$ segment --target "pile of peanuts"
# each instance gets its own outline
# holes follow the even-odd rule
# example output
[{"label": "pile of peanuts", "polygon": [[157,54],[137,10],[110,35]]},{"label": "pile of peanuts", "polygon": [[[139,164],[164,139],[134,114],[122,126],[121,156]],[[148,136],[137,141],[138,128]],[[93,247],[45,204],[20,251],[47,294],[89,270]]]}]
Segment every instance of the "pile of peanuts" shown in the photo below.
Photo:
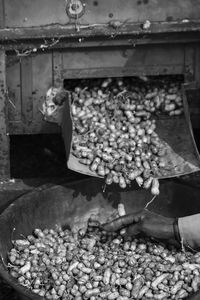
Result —
[{"label": "pile of peanuts", "polygon": [[151,188],[151,192],[154,196],[159,194],[159,183],[156,177],[159,170],[167,168],[166,163],[166,145],[160,138],[156,132],[156,119],[161,115],[172,117],[181,115],[183,112],[183,104],[181,94],[181,86],[179,82],[170,82],[166,81],[146,83],[136,81],[132,78],[116,79],[112,79],[108,78],[103,80],[82,80],[78,86],[74,87],[71,93],[72,103],[71,108],[71,112],[73,123],[73,130],[72,153],[76,156],[80,163],[85,165],[93,172],[101,177],[105,177],[105,183],[108,185],[114,183],[119,184],[120,188],[125,188],[132,183],[130,181],[136,180],[137,184],[146,189]]},{"label": "pile of peanuts", "polygon": [[195,292],[200,288],[200,253],[193,254],[188,251],[182,251],[177,249],[173,246],[167,246],[149,239],[139,238],[127,238],[125,241],[122,236],[117,233],[109,234],[97,228],[93,228],[89,225],[86,233],[82,236],[81,231],[74,236],[70,230],[62,230],[59,226],[55,229],[35,229],[33,235],[29,235],[26,239],[17,240],[13,241],[13,247],[9,253],[8,257],[9,261],[8,266],[10,273],[20,284],[46,299],[53,300],[68,300],[73,299],[78,300],[85,299],[96,300],[105,299],[109,300],[148,299],[162,300],[173,299],[183,299]]}]

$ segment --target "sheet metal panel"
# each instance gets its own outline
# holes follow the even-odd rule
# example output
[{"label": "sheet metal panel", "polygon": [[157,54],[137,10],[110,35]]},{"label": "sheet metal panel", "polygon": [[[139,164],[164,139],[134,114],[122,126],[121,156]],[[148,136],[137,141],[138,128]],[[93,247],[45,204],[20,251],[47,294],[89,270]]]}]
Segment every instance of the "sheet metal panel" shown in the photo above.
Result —
[{"label": "sheet metal panel", "polygon": [[192,45],[188,44],[186,45],[185,46],[185,56],[184,61],[185,59],[184,65],[185,69],[184,74],[185,72],[185,81],[187,82],[194,81],[195,71],[195,47],[192,47]]},{"label": "sheet metal panel", "polygon": [[[9,63],[7,67],[7,82],[10,100],[11,100],[15,107],[15,109],[11,103],[8,102],[9,112],[9,134],[24,134],[45,133],[58,132],[58,126],[44,121],[41,113],[39,110],[44,99],[47,90],[52,84],[52,53],[47,53],[43,54],[39,54],[35,56],[29,56],[16,61],[13,56],[9,56]],[[13,64],[11,63],[13,58]]]},{"label": "sheet metal panel", "polygon": [[135,48],[110,48],[104,49],[92,48],[85,50],[74,49],[74,51],[57,51],[58,58],[54,64],[57,68],[55,75],[59,73],[59,79],[55,79],[59,81],[62,79],[67,78],[108,77],[141,75],[178,74],[184,73],[184,51],[179,45],[165,45],[165,47],[156,45],[148,45],[144,46],[138,46]]},{"label": "sheet metal panel", "polygon": [[[127,22],[142,22],[147,19],[151,21],[172,21],[186,19],[199,19],[200,13],[200,0],[166,0],[128,0],[124,1],[120,0],[84,0],[85,6],[85,13],[80,19],[80,23],[85,24],[102,23],[106,23],[113,19],[118,19]],[[66,5],[66,1],[64,0],[16,0],[5,0],[5,27],[19,27],[40,26],[50,24],[66,24],[70,22],[74,22],[74,20],[70,20],[65,11]]]},{"label": "sheet metal panel", "polygon": [[6,78],[6,74],[5,69],[6,71],[5,56],[5,52],[1,50],[0,51],[0,179],[8,177],[10,172],[9,157],[9,140],[7,124],[7,108],[6,110],[7,104],[6,106],[7,99]]},{"label": "sheet metal panel", "polygon": [[13,121],[16,122],[20,122],[21,118],[21,86],[20,69],[20,65],[19,60],[15,58],[17,57],[11,56],[7,56],[6,67],[6,78],[8,89],[8,100],[7,104],[8,108],[8,119]]},{"label": "sheet metal panel", "polygon": [[4,0],[0,0],[0,28],[3,28],[5,26],[4,21],[5,16],[4,7]]},{"label": "sheet metal panel", "polygon": [[21,112],[22,120],[28,124],[29,125],[30,125],[33,119],[33,110],[32,91],[32,58],[31,56],[29,57],[25,57],[20,61],[21,77],[21,99],[22,107]]}]

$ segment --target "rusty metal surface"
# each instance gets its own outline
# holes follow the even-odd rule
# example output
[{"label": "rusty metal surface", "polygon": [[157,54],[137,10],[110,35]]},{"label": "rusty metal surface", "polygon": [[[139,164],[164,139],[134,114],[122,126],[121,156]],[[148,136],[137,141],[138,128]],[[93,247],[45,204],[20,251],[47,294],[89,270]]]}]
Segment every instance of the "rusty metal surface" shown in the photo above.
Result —
[{"label": "rusty metal surface", "polygon": [[0,0],[0,28],[3,28],[5,25],[4,20],[5,22],[4,17],[5,19],[4,8],[4,0]]},{"label": "rusty metal surface", "polygon": [[[99,48],[108,47],[124,47],[135,48],[141,45],[149,45],[153,44],[166,46],[164,45],[169,44],[173,45],[175,44],[186,44],[191,45],[195,48],[199,48],[200,31],[193,32],[189,31],[190,32],[177,32],[169,33],[134,35],[130,35],[120,36],[114,35],[113,37],[109,36],[103,36],[95,38],[94,36],[88,37],[82,37],[78,40],[76,36],[71,39],[67,38],[68,37],[62,38],[58,37],[56,45],[49,47],[55,51],[59,51],[59,49],[65,49],[67,50],[75,48],[78,49],[85,49],[97,47]],[[0,40],[0,49],[4,49],[9,52],[9,55],[17,50],[20,52],[27,50],[33,50],[35,48],[39,49],[44,42],[44,38],[37,39],[15,40],[3,41]],[[45,38],[45,39],[52,43],[52,39]],[[16,56],[16,61],[20,58]],[[0,37],[1,40],[1,34]],[[44,51],[47,52],[47,50]]]},{"label": "rusty metal surface", "polygon": [[[55,50],[54,52],[53,50],[53,58],[52,56],[53,62],[53,84],[55,87],[59,87],[63,85],[64,76],[63,75],[63,53],[60,51]],[[72,56],[71,54],[70,56]]]},{"label": "rusty metal surface", "polygon": [[108,24],[95,26],[85,25],[80,25],[77,30],[74,24],[70,25],[58,25],[58,24],[41,27],[39,26],[23,28],[18,27],[16,28],[12,28],[0,29],[0,41],[8,43],[8,41],[12,43],[14,39],[15,40],[39,39],[48,38],[66,38],[71,39],[79,37],[91,38],[98,37],[111,38],[122,37],[126,36],[127,37],[142,38],[156,34],[162,34],[169,33],[167,34],[182,33],[195,33],[199,36],[200,27],[200,23],[197,19],[197,21],[192,21],[186,22],[182,21],[172,22],[152,22],[150,28],[146,30],[142,29],[141,23],[127,24],[121,24],[121,26],[114,28]]},{"label": "rusty metal surface", "polygon": [[64,79],[66,78],[109,77],[139,75],[145,74],[148,75],[171,74],[179,74],[184,73],[184,48],[179,45],[165,45],[165,47],[158,45],[146,45],[142,46],[139,46],[135,48],[116,47],[102,48],[91,48],[79,50],[80,49],[74,49],[74,51],[69,50],[57,52],[57,57],[55,52],[54,58],[61,61],[60,62],[57,67],[56,75],[60,69],[60,73],[59,76]]},{"label": "rusty metal surface", "polygon": [[11,121],[19,122],[21,119],[21,101],[18,100],[21,99],[21,89],[20,70],[20,66],[19,62],[14,59],[12,58],[14,57],[7,56],[6,67],[6,80],[8,91],[8,95],[7,93],[8,100],[7,104],[8,108],[8,120],[13,120]]},{"label": "rusty metal surface", "polygon": [[9,101],[7,103],[9,110],[9,134],[25,134],[44,133],[53,132],[51,133],[59,132],[58,126],[45,122],[40,111],[39,111],[45,96],[47,90],[52,84],[52,53],[46,53],[37,55],[25,57],[18,59],[13,55],[7,56],[7,80]]},{"label": "rusty metal surface", "polygon": [[155,65],[138,65],[131,67],[104,67],[106,68],[101,67],[97,69],[97,68],[76,69],[72,70],[64,69],[63,72],[63,77],[61,78],[70,78],[74,79],[79,78],[97,78],[116,77],[137,76],[141,76],[146,75],[151,76],[164,74],[162,75],[184,74],[184,65],[179,64],[169,65],[165,64],[161,65]]},{"label": "rusty metal surface", "polygon": [[[5,0],[5,14],[6,18],[5,19],[6,27],[20,27],[37,26],[49,24],[58,23],[65,24],[69,22],[69,19],[65,11],[66,4],[64,0],[55,1],[53,0],[37,0],[33,1],[29,0]],[[18,7],[20,9],[15,9]]]},{"label": "rusty metal surface", "polygon": [[7,119],[6,106],[7,108],[6,101],[7,101],[6,94],[7,93],[6,88],[6,78],[5,55],[4,51],[0,51],[0,178],[8,177],[10,172],[9,165],[9,136],[7,135],[8,131],[7,124]]},{"label": "rusty metal surface", "polygon": [[[79,20],[81,24],[106,23],[113,19],[118,19],[127,22],[142,22],[147,19],[153,21],[173,21],[185,19],[199,19],[200,11],[200,0],[167,0],[139,0],[135,1],[129,0],[124,1],[120,0],[103,0],[99,1],[87,0],[82,1],[85,5],[85,12]],[[57,1],[51,0],[37,0],[33,1],[29,0],[4,0],[5,10],[5,27],[24,27],[39,26],[58,23],[63,25],[74,21],[69,18],[65,11],[66,5],[66,1],[62,0]]]}]

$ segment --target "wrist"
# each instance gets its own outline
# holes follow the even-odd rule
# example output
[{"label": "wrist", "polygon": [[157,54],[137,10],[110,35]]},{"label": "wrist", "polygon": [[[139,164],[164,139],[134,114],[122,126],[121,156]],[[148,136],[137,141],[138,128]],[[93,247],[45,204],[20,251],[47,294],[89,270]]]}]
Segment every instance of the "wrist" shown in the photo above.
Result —
[{"label": "wrist", "polygon": [[174,230],[173,223],[171,224],[169,224],[165,226],[164,237],[167,241],[168,240],[174,239]]},{"label": "wrist", "polygon": [[176,219],[172,218],[163,218],[162,221],[163,219],[162,231],[161,229],[162,233],[162,238],[165,240],[174,240],[174,220]]}]

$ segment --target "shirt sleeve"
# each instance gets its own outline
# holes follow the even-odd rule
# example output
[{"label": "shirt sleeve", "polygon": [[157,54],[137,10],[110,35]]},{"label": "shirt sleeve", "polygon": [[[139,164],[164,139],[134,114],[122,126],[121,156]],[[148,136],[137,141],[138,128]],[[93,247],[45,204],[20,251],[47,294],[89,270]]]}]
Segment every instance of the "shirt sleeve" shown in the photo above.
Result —
[{"label": "shirt sleeve", "polygon": [[180,235],[184,245],[189,246],[194,249],[196,249],[200,248],[200,214],[196,214],[194,215],[183,217],[178,219],[178,224]]}]

